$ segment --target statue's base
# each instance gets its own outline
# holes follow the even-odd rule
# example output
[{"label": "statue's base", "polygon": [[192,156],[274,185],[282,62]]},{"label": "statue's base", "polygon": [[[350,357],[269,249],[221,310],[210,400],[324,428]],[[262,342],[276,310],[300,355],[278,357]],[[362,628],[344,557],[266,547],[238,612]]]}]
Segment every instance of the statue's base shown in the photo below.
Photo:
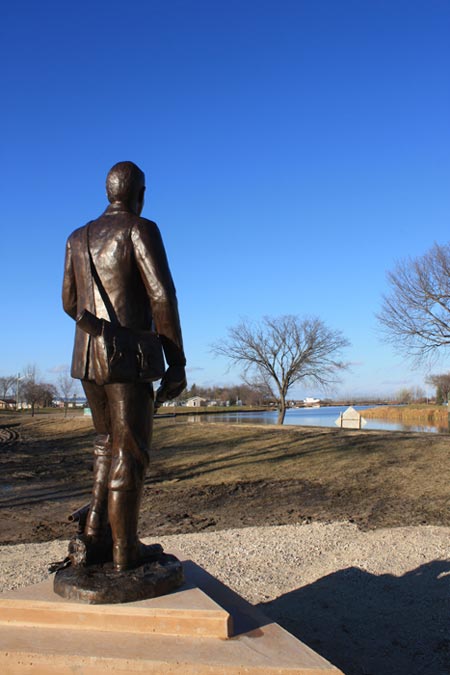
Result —
[{"label": "statue's base", "polygon": [[155,561],[146,563],[134,569],[122,572],[118,572],[113,569],[112,563],[107,563],[103,565],[93,565],[86,567],[76,567],[70,566],[57,572],[54,579],[54,592],[67,599],[92,604],[112,604],[133,602],[156,597],[170,593],[181,585],[184,580],[182,566],[180,562],[175,556],[161,553]]},{"label": "statue's base", "polygon": [[341,671],[255,609],[239,596],[192,562],[183,561],[186,582],[178,591],[156,598],[123,604],[105,605],[82,604],[65,599],[53,593],[51,581],[18,590],[0,594],[0,672],[10,675],[70,675],[75,672],[81,675],[105,675],[129,673],[200,675],[284,675],[342,675]]}]

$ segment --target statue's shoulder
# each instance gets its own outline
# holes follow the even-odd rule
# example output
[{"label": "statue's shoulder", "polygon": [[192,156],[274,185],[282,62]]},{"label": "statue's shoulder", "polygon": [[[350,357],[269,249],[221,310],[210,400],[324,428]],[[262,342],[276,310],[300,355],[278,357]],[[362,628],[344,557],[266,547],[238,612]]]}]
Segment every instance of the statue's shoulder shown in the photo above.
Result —
[{"label": "statue's shoulder", "polygon": [[138,237],[159,236],[159,228],[155,222],[145,218],[139,217],[134,220],[132,227],[132,234]]},{"label": "statue's shoulder", "polygon": [[81,241],[85,229],[89,223],[88,224],[81,226],[73,231],[69,236],[67,241],[71,244]]}]

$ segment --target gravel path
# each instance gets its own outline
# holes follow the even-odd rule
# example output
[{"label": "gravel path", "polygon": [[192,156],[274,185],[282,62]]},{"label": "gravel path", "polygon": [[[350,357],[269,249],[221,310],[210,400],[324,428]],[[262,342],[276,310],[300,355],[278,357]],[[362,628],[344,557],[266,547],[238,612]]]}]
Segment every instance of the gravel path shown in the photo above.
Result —
[{"label": "gravel path", "polygon": [[[255,527],[206,533],[169,536],[159,539],[167,551],[174,549],[199,564],[343,670],[346,675],[450,675],[450,528],[428,526],[395,528],[363,532],[351,523],[314,524],[270,527]],[[60,541],[41,544],[24,544],[0,547],[0,591],[35,583],[46,578],[46,563],[64,558],[67,544]]]}]

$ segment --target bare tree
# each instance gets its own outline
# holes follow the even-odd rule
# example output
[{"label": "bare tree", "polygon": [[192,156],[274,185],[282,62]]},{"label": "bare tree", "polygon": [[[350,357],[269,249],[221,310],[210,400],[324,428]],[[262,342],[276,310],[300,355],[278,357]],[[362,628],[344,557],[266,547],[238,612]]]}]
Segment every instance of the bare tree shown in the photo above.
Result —
[{"label": "bare tree", "polygon": [[9,392],[13,386],[16,382],[17,376],[13,375],[7,376],[0,376],[0,397],[3,399],[7,398]]},{"label": "bare tree", "polygon": [[23,377],[22,379],[26,381],[36,382],[38,380],[39,376],[39,370],[36,364],[34,363],[28,363],[23,369]]},{"label": "bare tree", "polygon": [[36,406],[49,407],[51,404],[57,393],[55,386],[50,383],[41,383],[28,380],[22,386],[22,395],[24,399],[31,407],[31,415],[34,416]]},{"label": "bare tree", "polygon": [[38,381],[38,370],[36,364],[29,364],[24,370],[25,375],[21,384],[21,395],[26,402],[31,406],[31,413],[33,417],[35,413],[35,409],[37,405],[44,406],[50,406],[57,392],[54,384]]},{"label": "bare tree", "polygon": [[399,390],[396,395],[396,399],[398,403],[403,404],[408,404],[412,402],[413,398],[413,394],[410,388],[405,387]]},{"label": "bare tree", "polygon": [[244,381],[253,387],[256,381],[263,389],[271,392],[278,405],[278,424],[283,424],[286,410],[286,399],[289,389],[302,379],[325,387],[337,382],[337,373],[347,366],[337,359],[342,349],[348,346],[349,342],[339,331],[330,330],[319,318],[301,318],[290,314],[276,318],[264,317],[261,322],[253,324],[245,320],[228,330],[228,338],[214,345],[213,352],[229,359],[232,363],[242,365],[244,369]]},{"label": "bare tree", "polygon": [[35,408],[39,401],[40,397],[40,385],[36,382],[31,379],[27,379],[21,386],[21,395],[26,403],[31,406],[31,415],[34,416],[35,412]]},{"label": "bare tree", "polygon": [[63,399],[64,403],[64,416],[67,416],[68,405],[70,397],[75,396],[77,383],[71,376],[70,372],[68,367],[60,371],[58,379],[58,385],[59,391]]},{"label": "bare tree", "polygon": [[450,393],[450,373],[445,373],[441,374],[434,374],[430,375],[426,378],[426,382],[436,388],[436,403],[441,404],[448,401]]},{"label": "bare tree", "polygon": [[377,317],[381,323],[387,341],[392,343],[397,351],[419,363],[437,354],[438,349],[450,344],[450,244],[442,245],[435,244],[424,256],[399,262],[394,270],[387,275],[391,293],[384,296],[382,308]]},{"label": "bare tree", "polygon": [[424,388],[418,385],[417,385],[413,387],[413,400],[417,403],[423,403],[427,401],[426,392]]}]

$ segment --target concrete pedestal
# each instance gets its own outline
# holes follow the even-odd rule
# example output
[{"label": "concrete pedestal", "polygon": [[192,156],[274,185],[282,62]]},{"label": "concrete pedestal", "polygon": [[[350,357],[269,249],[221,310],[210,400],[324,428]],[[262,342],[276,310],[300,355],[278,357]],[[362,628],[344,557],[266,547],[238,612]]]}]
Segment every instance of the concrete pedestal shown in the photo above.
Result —
[{"label": "concrete pedestal", "polygon": [[184,561],[186,583],[177,591],[163,597],[118,605],[87,605],[66,600],[53,592],[51,579],[40,584],[0,595],[0,672],[9,675],[63,675],[75,672],[79,675],[99,675],[114,673],[131,673],[204,675],[338,675],[342,673],[319,655],[256,610],[243,599],[192,562]]}]

